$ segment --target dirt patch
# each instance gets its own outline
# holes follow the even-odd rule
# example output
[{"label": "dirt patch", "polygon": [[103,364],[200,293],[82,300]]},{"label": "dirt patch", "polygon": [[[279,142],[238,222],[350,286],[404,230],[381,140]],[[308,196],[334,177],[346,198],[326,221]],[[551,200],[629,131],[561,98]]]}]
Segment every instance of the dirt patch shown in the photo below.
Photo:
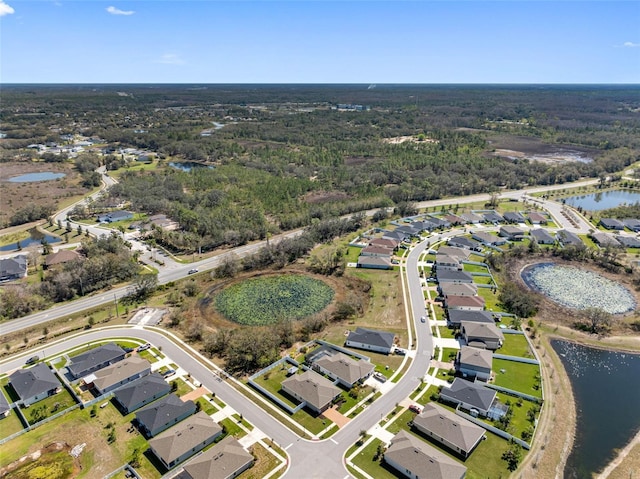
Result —
[{"label": "dirt patch", "polygon": [[[0,227],[7,226],[9,220],[16,212],[27,204],[42,205],[52,205],[56,211],[62,202],[70,198],[80,196],[86,193],[86,189],[80,186],[81,177],[75,170],[72,164],[66,163],[56,163],[30,162],[11,162],[3,163],[0,176]],[[15,183],[7,182],[8,179],[18,175],[32,173],[47,172],[64,173],[66,177],[55,180],[37,182]]]},{"label": "dirt patch", "polygon": [[440,141],[430,138],[426,137],[412,136],[400,136],[398,137],[386,138],[382,140],[384,143],[391,144],[414,143],[417,144],[436,144]]},{"label": "dirt patch", "polygon": [[488,155],[514,160],[519,159],[527,159],[533,161],[538,161],[550,164],[556,164],[566,162],[590,162],[600,154],[599,150],[592,150],[584,148],[579,148],[571,145],[551,144],[545,143],[538,139],[531,137],[525,137],[509,135],[494,135],[489,135],[488,142],[492,148]]}]

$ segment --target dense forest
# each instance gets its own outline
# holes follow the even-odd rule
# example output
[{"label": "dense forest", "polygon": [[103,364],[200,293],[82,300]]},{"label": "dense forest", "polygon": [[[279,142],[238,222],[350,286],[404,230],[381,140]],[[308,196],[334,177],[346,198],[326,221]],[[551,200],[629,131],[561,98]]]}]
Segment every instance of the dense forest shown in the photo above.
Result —
[{"label": "dense forest", "polygon": [[[286,85],[282,86],[238,85],[99,85],[93,86],[9,86],[4,89],[0,118],[4,135],[0,161],[28,161],[39,156],[28,144],[60,142],[61,134],[104,139],[102,151],[85,153],[75,162],[88,187],[96,181],[85,166],[104,163],[111,169],[126,167],[118,152],[127,147],[157,154],[160,166],[151,172],[126,172],[110,191],[112,201],[129,203],[132,210],[150,214],[163,213],[180,223],[177,231],[156,230],[150,233],[160,243],[175,250],[212,249],[224,244],[237,245],[277,232],[309,225],[316,221],[358,211],[444,197],[559,183],[618,172],[640,158],[640,98],[637,88],[620,86],[430,86]],[[533,162],[530,157],[551,152],[578,152],[583,161]],[[167,164],[176,160],[194,161],[214,167],[180,171]],[[507,156],[501,150],[518,150],[522,155]]]}]

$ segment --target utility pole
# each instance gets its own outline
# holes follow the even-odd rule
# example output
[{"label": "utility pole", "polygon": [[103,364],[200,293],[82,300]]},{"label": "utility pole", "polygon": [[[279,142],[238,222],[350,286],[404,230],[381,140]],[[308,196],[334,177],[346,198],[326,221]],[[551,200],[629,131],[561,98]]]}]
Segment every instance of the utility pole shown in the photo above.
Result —
[{"label": "utility pole", "polygon": [[115,305],[116,317],[119,318],[118,307],[117,297],[115,293],[114,294],[114,299]]}]

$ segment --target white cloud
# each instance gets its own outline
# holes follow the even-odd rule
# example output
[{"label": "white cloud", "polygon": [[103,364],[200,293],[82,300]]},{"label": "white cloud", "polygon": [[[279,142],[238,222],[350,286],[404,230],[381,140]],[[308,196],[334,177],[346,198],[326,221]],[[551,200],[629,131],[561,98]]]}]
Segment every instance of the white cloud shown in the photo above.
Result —
[{"label": "white cloud", "polygon": [[185,64],[185,61],[181,59],[179,55],[172,53],[165,53],[167,54],[163,54],[159,60],[155,61],[155,63],[175,65],[180,65]]},{"label": "white cloud", "polygon": [[634,43],[629,41],[622,44],[623,47],[633,48],[634,47],[640,47],[640,43]]},{"label": "white cloud", "polygon": [[114,15],[123,15],[127,16],[132,15],[136,12],[134,11],[129,11],[121,10],[113,6],[110,6],[106,8],[107,12]]},{"label": "white cloud", "polygon": [[0,0],[0,17],[7,15],[12,14],[15,12],[14,8],[4,2],[5,1]]}]

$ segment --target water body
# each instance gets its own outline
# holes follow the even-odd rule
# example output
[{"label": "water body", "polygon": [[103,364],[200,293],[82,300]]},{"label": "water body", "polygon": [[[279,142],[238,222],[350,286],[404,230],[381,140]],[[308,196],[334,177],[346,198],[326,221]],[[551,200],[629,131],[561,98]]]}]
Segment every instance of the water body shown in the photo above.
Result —
[{"label": "water body", "polygon": [[570,379],[576,403],[577,415],[577,426],[575,442],[564,471],[564,477],[571,479],[591,479],[592,474],[603,469],[616,455],[614,450],[623,448],[633,437],[640,427],[640,354],[632,354],[596,349],[561,340],[554,340],[550,343],[559,356]]},{"label": "water body", "polygon": [[598,211],[616,207],[625,204],[632,204],[640,201],[640,193],[626,190],[613,190],[584,195],[568,197],[563,200],[567,204],[576,207],[580,207],[585,210],[590,211]]},{"label": "water body", "polygon": [[34,244],[40,245],[43,238],[46,238],[47,242],[50,244],[62,241],[61,237],[53,236],[48,234],[44,234],[34,228],[30,230],[29,229],[30,237],[14,243],[0,247],[0,251],[11,251],[18,250],[18,245],[23,249]]},{"label": "water body", "polygon": [[64,173],[41,172],[37,173],[31,173],[18,176],[8,179],[9,182],[17,183],[26,182],[36,182],[53,180],[65,177],[67,175]]},{"label": "water body", "polygon": [[193,169],[200,168],[206,168],[211,169],[215,168],[211,165],[208,165],[195,162],[170,162],[169,165],[170,166],[185,172],[189,172]]}]

